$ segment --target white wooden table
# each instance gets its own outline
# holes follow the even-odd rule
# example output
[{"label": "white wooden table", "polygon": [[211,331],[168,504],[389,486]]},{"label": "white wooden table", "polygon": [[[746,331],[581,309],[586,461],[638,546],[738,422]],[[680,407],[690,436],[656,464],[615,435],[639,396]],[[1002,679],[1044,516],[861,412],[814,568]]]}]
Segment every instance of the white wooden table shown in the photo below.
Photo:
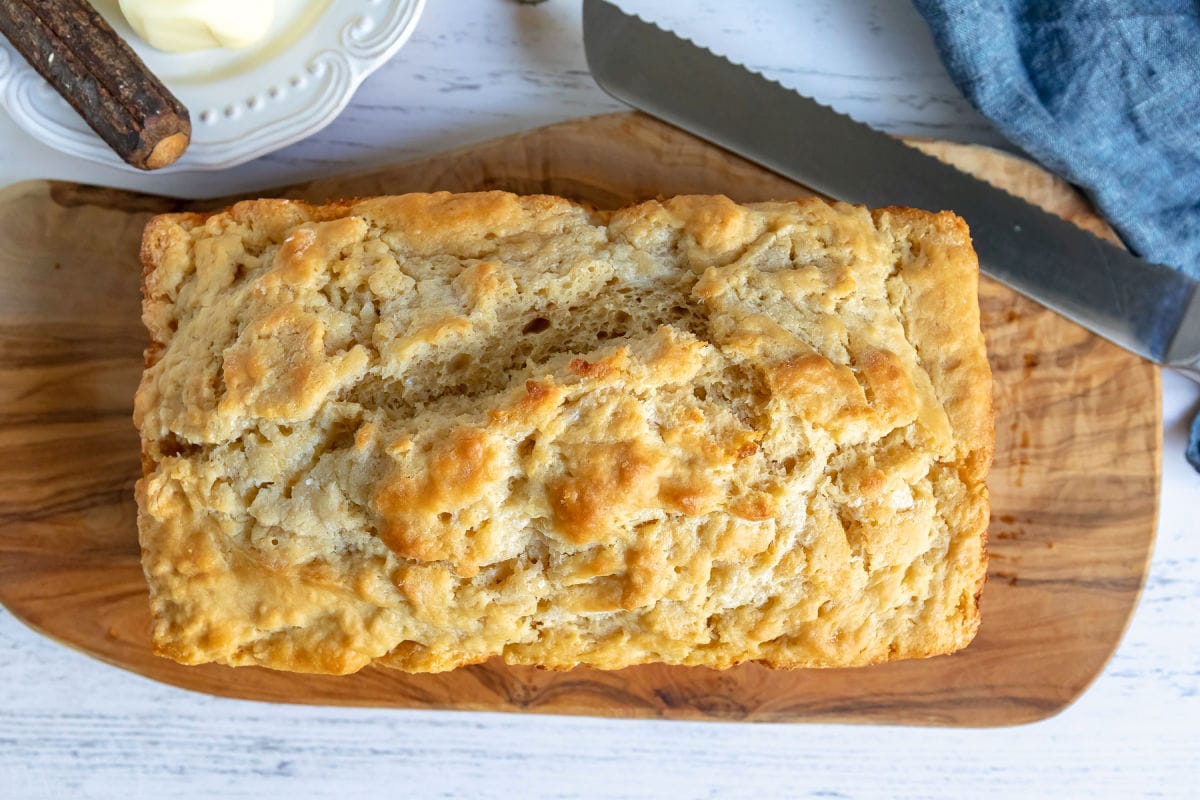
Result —
[{"label": "white wooden table", "polygon": [[[78,798],[326,796],[507,797],[1063,797],[1198,796],[1200,778],[1200,479],[1182,462],[1183,436],[1200,394],[1185,380],[1167,374],[1164,378],[1165,464],[1159,537],[1144,596],[1121,647],[1096,684],[1075,705],[1048,721],[1019,728],[977,731],[849,726],[712,724],[276,706],[194,695],[111,668],[40,637],[0,610],[0,798]],[[578,0],[554,0],[529,8],[508,0],[432,0],[409,46],[363,85],[341,118],[313,138],[231,172],[174,177],[132,175],[65,158],[32,141],[0,113],[0,185],[28,177],[62,178],[180,194],[227,194],[413,157],[571,117],[618,109],[592,82],[582,59]],[[887,131],[991,144],[1002,141],[959,95],[940,66],[922,22],[905,0],[764,0],[746,4],[709,0],[624,0],[620,3]]]}]

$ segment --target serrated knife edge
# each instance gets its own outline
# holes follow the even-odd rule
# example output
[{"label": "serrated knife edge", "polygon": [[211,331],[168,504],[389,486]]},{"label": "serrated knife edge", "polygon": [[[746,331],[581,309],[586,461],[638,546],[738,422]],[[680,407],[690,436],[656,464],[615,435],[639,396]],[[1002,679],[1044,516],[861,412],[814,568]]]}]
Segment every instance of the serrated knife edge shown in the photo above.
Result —
[{"label": "serrated knife edge", "polygon": [[[1181,369],[1200,380],[1200,297],[1195,280],[1165,266],[1145,262],[1068,221],[859,122],[725,57],[602,0],[584,0],[584,43],[589,66],[599,85],[609,94],[829,196],[871,206],[900,205],[958,212],[969,223],[984,272],[1141,356]],[[820,130],[819,137],[805,136],[796,129],[806,120]]]}]

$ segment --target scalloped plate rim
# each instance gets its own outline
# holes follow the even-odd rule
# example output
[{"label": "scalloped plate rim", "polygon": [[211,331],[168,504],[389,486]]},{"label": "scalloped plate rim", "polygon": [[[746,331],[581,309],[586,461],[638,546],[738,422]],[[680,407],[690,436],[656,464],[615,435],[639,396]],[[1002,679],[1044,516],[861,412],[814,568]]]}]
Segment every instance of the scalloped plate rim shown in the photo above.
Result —
[{"label": "scalloped plate rim", "polygon": [[[193,141],[185,155],[192,157],[150,174],[177,174],[228,169],[264,156],[309,137],[331,124],[349,103],[361,83],[393,56],[411,37],[425,9],[426,0],[398,0],[409,7],[398,15],[400,23],[387,34],[387,45],[368,56],[357,54],[343,40],[344,31],[338,25],[332,41],[321,41],[305,58],[311,61],[330,52],[336,56],[345,72],[343,81],[332,75],[327,89],[315,92],[301,107],[292,109],[281,108],[276,116],[251,129],[224,138],[205,141],[194,134],[205,127],[193,110]],[[7,41],[0,37],[0,106],[21,129],[45,145],[66,155],[135,174],[149,174],[121,161],[87,126],[50,131],[36,118],[18,107],[13,97],[23,91],[48,86]],[[246,142],[246,148],[229,152],[225,148],[237,141]],[[12,62],[5,75],[4,61]],[[327,74],[331,68],[327,65],[321,74]]]}]

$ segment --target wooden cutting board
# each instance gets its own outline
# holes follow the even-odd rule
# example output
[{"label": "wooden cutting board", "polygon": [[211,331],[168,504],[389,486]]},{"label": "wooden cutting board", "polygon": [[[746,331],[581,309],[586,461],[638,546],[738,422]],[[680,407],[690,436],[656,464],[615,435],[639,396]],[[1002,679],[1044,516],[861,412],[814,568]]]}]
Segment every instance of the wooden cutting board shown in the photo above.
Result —
[{"label": "wooden cutting board", "polygon": [[[773,671],[753,664],[726,671],[651,665],[608,673],[587,669],[556,673],[489,663],[438,675],[412,676],[376,667],[345,678],[303,676],[249,668],[183,667],[149,653],[147,593],[139,564],[132,486],[139,473],[139,444],[129,416],[146,338],[140,320],[138,244],[141,228],[152,212],[220,206],[223,202],[190,203],[68,183],[26,182],[0,193],[0,601],[36,630],[108,662],[173,685],[230,697],[321,704],[576,713],[639,717],[900,723],[972,726],[1016,724],[1050,716],[1078,697],[1112,654],[1137,600],[1153,543],[1161,456],[1160,387],[1157,369],[987,279],[980,288],[983,317],[995,380],[997,447],[992,475],[991,571],[983,599],[983,627],[975,643],[958,655],[851,670]],[[662,123],[638,114],[618,114],[555,125],[422,161],[267,193],[312,200],[421,190],[494,188],[561,194],[605,208],[676,193],[724,193],[743,201],[800,196],[805,189]],[[935,154],[1079,223],[1107,230],[1068,186],[1026,162],[983,148],[928,143]]]}]

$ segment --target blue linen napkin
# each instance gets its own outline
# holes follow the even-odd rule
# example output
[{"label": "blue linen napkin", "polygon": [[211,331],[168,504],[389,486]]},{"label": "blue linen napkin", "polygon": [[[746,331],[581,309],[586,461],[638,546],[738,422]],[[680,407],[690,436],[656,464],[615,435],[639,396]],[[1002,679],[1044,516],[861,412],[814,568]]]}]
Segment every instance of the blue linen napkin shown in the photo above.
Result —
[{"label": "blue linen napkin", "polygon": [[[1200,277],[1200,0],[913,0],[926,20],[949,73],[966,96],[1005,136],[1057,174],[1082,188],[1136,254]],[[1200,418],[1196,416],[1186,457],[1200,471]]]}]

